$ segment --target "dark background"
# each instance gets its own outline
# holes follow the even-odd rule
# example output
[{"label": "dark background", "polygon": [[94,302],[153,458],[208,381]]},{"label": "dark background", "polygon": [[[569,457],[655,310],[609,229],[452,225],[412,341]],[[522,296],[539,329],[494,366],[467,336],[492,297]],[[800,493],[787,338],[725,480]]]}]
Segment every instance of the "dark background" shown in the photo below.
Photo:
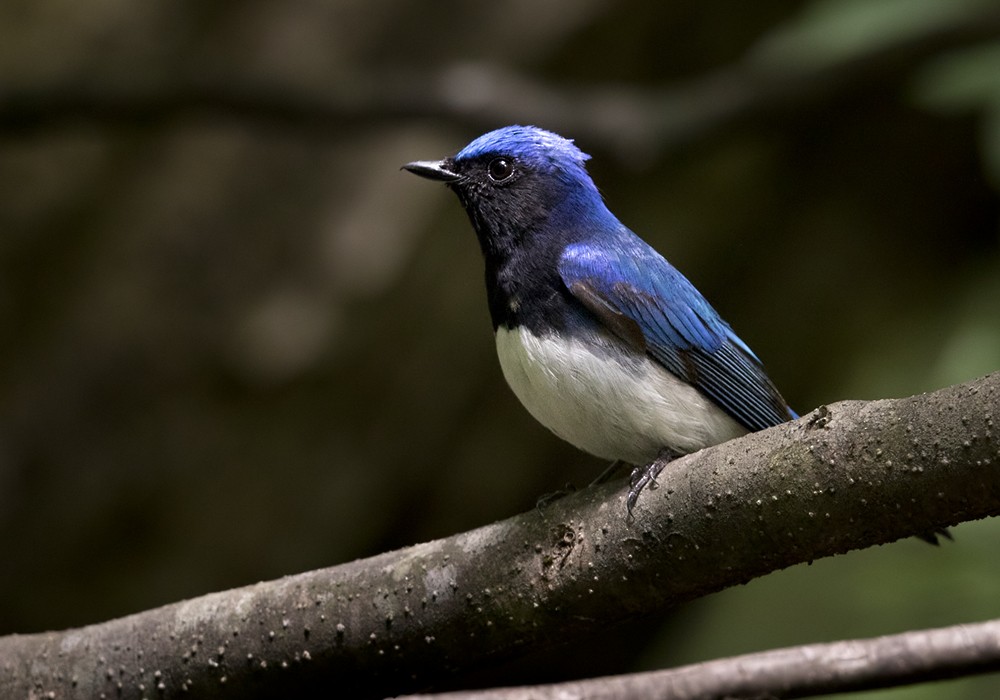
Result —
[{"label": "dark background", "polygon": [[[0,634],[84,625],[200,594],[337,563],[475,527],[533,507],[537,496],[571,482],[583,486],[605,466],[561,443],[532,421],[505,386],[495,358],[477,245],[459,203],[443,188],[398,171],[403,162],[449,156],[482,131],[513,122],[534,123],[577,139],[612,210],[686,273],[761,357],[788,400],[801,412],[834,400],[905,396],[966,380],[1000,368],[1000,27],[992,1],[816,0],[809,2],[462,2],[346,1],[156,2],[31,0],[0,6]],[[1000,614],[996,521],[955,527],[956,542],[933,550],[915,539],[794,568],[635,626],[597,647],[599,664],[582,653],[549,668],[550,677],[663,666],[776,646],[986,619]],[[996,690],[996,678],[883,693],[882,697],[981,697]]]}]

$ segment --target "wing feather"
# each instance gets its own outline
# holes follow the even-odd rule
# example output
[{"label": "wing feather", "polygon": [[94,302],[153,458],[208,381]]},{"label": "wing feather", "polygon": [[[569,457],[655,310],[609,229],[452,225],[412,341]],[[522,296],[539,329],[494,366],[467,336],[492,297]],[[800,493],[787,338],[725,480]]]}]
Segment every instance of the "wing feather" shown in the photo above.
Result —
[{"label": "wing feather", "polygon": [[759,360],[743,341],[739,339],[691,283],[654,250],[635,236],[621,236],[614,246],[596,246],[586,243],[578,243],[567,247],[560,259],[559,272],[570,293],[597,316],[611,331],[636,348],[640,336],[647,354],[668,370],[699,389],[748,430],[755,431],[781,423],[795,417],[765,372]]}]

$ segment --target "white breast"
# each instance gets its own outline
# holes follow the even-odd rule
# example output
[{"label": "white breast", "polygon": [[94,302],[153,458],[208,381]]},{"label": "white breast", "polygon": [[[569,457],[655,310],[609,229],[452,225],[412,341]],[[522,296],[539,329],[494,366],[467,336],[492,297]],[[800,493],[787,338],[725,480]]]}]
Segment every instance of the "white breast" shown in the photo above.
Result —
[{"label": "white breast", "polygon": [[577,339],[555,335],[537,336],[522,328],[510,330],[501,327],[496,334],[498,356],[505,378],[519,400],[536,419],[557,435],[582,450],[610,460],[619,459],[635,464],[649,463],[664,446],[683,454],[745,434],[746,430],[702,394],[645,356],[613,358],[607,350]]}]

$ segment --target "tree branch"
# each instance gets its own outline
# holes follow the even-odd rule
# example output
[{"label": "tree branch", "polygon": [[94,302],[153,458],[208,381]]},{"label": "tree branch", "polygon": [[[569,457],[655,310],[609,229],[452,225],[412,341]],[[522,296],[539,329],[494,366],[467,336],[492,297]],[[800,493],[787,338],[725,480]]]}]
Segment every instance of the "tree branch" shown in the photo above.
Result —
[{"label": "tree branch", "polygon": [[462,534],[334,567],[214,594],[76,630],[0,638],[0,696],[68,698],[178,696],[185,691],[214,697],[265,698],[331,688],[352,696],[380,696],[428,688],[523,649],[558,645],[578,634],[596,634],[612,624],[731,586],[790,565],[1000,513],[1000,446],[994,422],[1000,413],[1000,372],[965,384],[908,399],[841,403],[818,409],[802,419],[675,460],[660,478],[660,486],[640,497],[634,522],[627,523],[621,482],[584,490],[546,507]]},{"label": "tree branch", "polygon": [[713,698],[793,698],[876,689],[1000,670],[1000,619],[986,622],[884,636],[876,638],[797,646],[685,666],[674,669],[538,686],[407,696],[405,700],[549,700],[556,698],[587,698],[591,700],[661,697],[673,700],[703,700]]}]

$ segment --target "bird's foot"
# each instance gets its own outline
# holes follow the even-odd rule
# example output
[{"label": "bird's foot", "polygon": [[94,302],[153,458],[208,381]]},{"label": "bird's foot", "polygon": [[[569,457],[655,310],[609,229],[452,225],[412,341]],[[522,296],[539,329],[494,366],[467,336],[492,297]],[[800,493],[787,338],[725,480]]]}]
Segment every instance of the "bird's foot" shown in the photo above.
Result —
[{"label": "bird's foot", "polygon": [[630,488],[626,499],[627,515],[629,521],[633,520],[633,509],[641,492],[647,485],[652,489],[657,488],[656,478],[669,463],[680,455],[669,448],[664,448],[649,465],[635,467],[630,476]]},{"label": "bird's foot", "polygon": [[947,528],[940,528],[917,535],[918,538],[930,544],[937,546],[940,544],[939,537],[945,538],[950,541],[953,541],[953,536]]}]

